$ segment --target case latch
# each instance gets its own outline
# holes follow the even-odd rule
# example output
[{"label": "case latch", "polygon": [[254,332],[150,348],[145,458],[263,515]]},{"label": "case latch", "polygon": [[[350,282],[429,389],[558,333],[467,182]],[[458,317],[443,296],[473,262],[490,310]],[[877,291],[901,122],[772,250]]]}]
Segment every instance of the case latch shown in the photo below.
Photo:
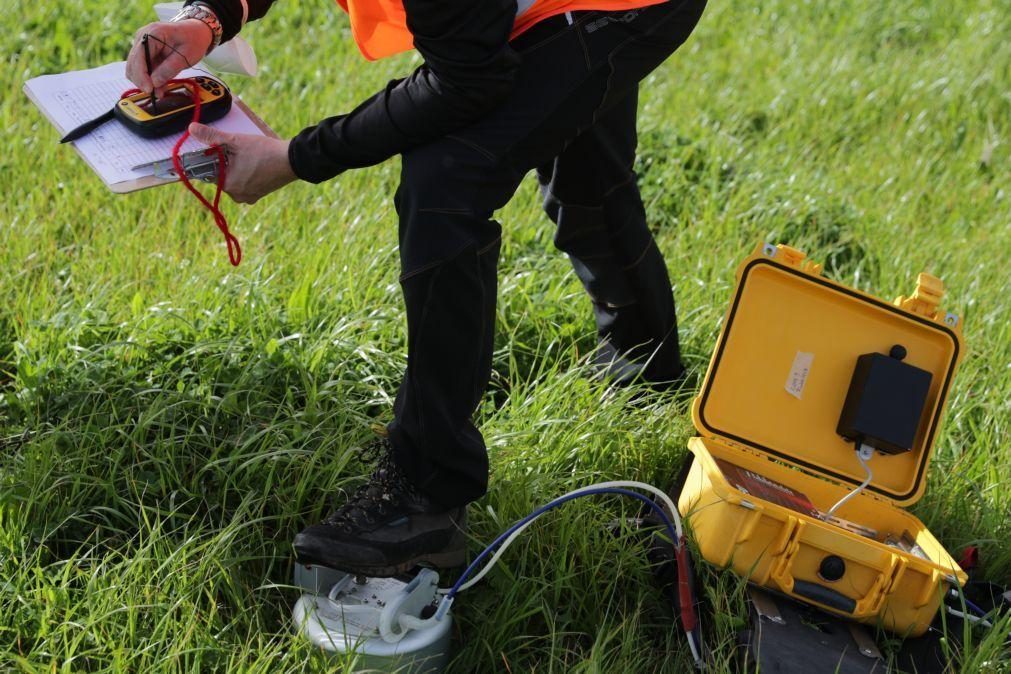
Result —
[{"label": "case latch", "polygon": [[[920,273],[917,278],[917,287],[910,297],[901,296],[895,300],[894,304],[905,310],[922,316],[931,320],[935,320],[938,314],[940,302],[944,295],[944,285],[940,279],[928,273]],[[950,318],[946,316],[946,322],[950,322]]]},{"label": "case latch", "polygon": [[761,248],[762,254],[779,262],[816,277],[822,273],[823,265],[807,258],[806,254],[799,250],[789,246],[781,244],[774,245],[770,243],[765,243]]}]

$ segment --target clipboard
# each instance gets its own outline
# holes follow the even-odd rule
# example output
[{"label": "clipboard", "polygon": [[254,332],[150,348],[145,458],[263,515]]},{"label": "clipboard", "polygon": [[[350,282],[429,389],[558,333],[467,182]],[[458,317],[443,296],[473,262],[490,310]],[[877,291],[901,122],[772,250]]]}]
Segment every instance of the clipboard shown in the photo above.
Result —
[{"label": "clipboard", "polygon": [[[102,171],[82,149],[74,142],[74,150],[96,174],[113,193],[122,194],[133,192],[179,181],[179,178],[162,178],[151,175],[111,183],[103,178]],[[29,85],[30,81],[24,84],[23,90],[26,95],[42,113],[45,118],[55,127],[61,136],[68,132],[73,127],[60,123],[50,106],[43,101]],[[277,134],[233,92],[233,107],[237,108],[255,127],[263,135],[274,138],[278,138]],[[118,64],[109,64],[106,68],[111,67]]]}]

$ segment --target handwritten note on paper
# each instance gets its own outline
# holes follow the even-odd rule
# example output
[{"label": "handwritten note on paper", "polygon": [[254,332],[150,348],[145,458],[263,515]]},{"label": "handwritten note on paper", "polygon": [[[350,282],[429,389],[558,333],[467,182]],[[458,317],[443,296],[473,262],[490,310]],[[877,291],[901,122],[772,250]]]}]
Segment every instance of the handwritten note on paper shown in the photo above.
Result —
[{"label": "handwritten note on paper", "polygon": [[798,399],[802,399],[802,394],[808,378],[814,357],[813,353],[798,351],[793,361],[789,375],[785,387],[788,393]]},{"label": "handwritten note on paper", "polygon": [[[110,110],[119,99],[122,92],[133,87],[125,75],[125,62],[118,62],[92,69],[37,77],[27,81],[25,90],[63,135],[79,125]],[[132,167],[169,158],[174,145],[183,133],[156,139],[144,139],[131,132],[117,120],[113,120],[73,143],[106,184],[111,185],[151,175],[151,170],[134,171]],[[215,127],[232,133],[265,134],[240,107],[234,106],[225,117],[213,123]],[[181,149],[183,153],[207,147],[194,139],[188,139]],[[205,71],[191,69],[181,72],[180,77],[207,75]]]}]

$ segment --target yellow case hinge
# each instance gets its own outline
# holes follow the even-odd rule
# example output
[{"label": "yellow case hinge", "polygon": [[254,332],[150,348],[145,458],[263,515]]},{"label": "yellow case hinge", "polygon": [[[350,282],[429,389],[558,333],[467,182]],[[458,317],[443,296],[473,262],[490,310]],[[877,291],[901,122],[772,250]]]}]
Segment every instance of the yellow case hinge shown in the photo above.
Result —
[{"label": "yellow case hinge", "polygon": [[[917,278],[917,286],[913,293],[910,297],[901,296],[895,300],[894,304],[905,310],[932,320],[937,318],[940,302],[944,295],[944,285],[940,279],[928,273],[920,273]],[[945,322],[949,322],[948,317]]]},{"label": "yellow case hinge", "polygon": [[773,460],[769,455],[758,450],[748,445],[735,441],[724,438],[720,440],[727,446],[750,455],[754,458],[765,460]]},{"label": "yellow case hinge", "polygon": [[807,258],[805,253],[795,248],[786,245],[766,243],[760,246],[761,254],[767,257],[776,259],[776,261],[816,277],[822,273],[823,265]]}]

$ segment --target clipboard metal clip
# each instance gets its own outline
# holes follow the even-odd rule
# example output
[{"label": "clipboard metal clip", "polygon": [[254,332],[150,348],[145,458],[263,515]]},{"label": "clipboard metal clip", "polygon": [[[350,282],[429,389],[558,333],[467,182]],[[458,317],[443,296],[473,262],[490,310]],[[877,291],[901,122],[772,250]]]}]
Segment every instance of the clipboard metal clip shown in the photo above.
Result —
[{"label": "clipboard metal clip", "polygon": [[[192,180],[199,180],[210,183],[215,183],[219,174],[218,155],[209,148],[186,153],[179,155],[180,162],[187,177]],[[154,176],[160,179],[180,179],[170,158],[149,163],[134,166],[132,170],[142,170],[150,168]]]}]

